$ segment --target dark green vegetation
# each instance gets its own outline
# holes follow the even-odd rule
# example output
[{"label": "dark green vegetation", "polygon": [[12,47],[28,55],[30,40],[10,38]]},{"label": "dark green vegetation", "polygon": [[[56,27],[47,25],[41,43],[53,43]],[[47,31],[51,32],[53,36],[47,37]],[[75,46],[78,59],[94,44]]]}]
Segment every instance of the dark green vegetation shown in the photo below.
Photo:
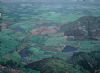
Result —
[{"label": "dark green vegetation", "polygon": [[100,56],[99,58],[100,54],[100,51],[95,51],[91,52],[87,52],[89,53],[82,52],[78,52],[74,54],[73,55],[69,61],[69,62],[62,59],[56,58],[49,58],[45,59],[35,62],[31,63],[27,65],[26,64],[26,68],[30,68],[33,69],[38,70],[42,73],[67,73],[65,72],[72,73],[100,73]]},{"label": "dark green vegetation", "polygon": [[100,73],[100,7],[98,2],[89,2],[85,0],[81,1],[68,3],[66,1],[65,3],[61,2],[61,3],[57,2],[51,3],[53,2],[9,2],[1,3],[0,1],[0,13],[2,14],[0,18],[0,73]]},{"label": "dark green vegetation", "polygon": [[66,63],[67,62],[62,59],[56,58],[47,58],[33,63],[28,64],[27,66],[26,64],[26,68],[29,68],[38,70],[42,73],[67,73],[65,72],[72,73],[77,73],[78,69],[79,68],[72,68],[74,67],[70,64]]},{"label": "dark green vegetation", "polygon": [[100,54],[100,51],[94,51],[89,53],[81,52],[76,53],[72,56],[71,60],[74,65],[78,65],[77,64],[83,69],[86,70],[91,73],[100,73],[100,56],[99,58]]}]

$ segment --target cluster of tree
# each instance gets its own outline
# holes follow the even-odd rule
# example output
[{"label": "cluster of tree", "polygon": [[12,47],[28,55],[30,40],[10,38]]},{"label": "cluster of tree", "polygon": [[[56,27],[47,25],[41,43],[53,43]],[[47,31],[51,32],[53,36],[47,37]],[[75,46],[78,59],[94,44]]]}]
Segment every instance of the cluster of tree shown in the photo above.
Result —
[{"label": "cluster of tree", "polygon": [[21,63],[19,65],[18,63],[13,61],[14,60],[10,60],[3,62],[5,61],[0,62],[0,65],[5,66],[9,68],[18,69],[22,69],[23,71],[32,72],[32,73],[34,72],[39,73],[40,70],[40,73],[100,73],[100,56],[99,58],[100,54],[100,51],[93,51],[91,52],[78,52],[74,53],[72,57],[68,60],[63,59],[55,57],[48,58],[44,59],[34,62],[30,63],[26,65]]},{"label": "cluster of tree", "polygon": [[22,63],[18,63],[12,60],[7,60],[3,61],[0,61],[0,73],[41,73],[39,71],[33,70],[26,68],[24,68],[24,64]]},{"label": "cluster of tree", "polygon": [[74,68],[73,69],[73,65],[67,63],[65,60],[58,58],[50,57],[52,58],[47,58],[39,61],[33,62],[29,64],[26,65],[25,68],[30,68],[31,69],[40,71],[42,73],[82,73],[79,69],[78,67]]},{"label": "cluster of tree", "polygon": [[65,60],[60,58],[54,57],[43,59],[39,61],[33,62],[26,65],[25,68],[27,68],[40,71],[42,73],[100,73],[100,56],[99,58],[100,54],[100,51],[93,51],[91,52],[77,52],[73,54],[73,55],[69,60]]},{"label": "cluster of tree", "polygon": [[3,62],[5,61],[0,61],[0,65],[5,66],[11,68],[20,68],[22,66],[16,62],[13,61],[13,60],[9,60],[7,61]]},{"label": "cluster of tree", "polygon": [[85,71],[84,70],[88,72],[89,73],[100,73],[100,51],[94,51],[87,53],[83,52],[79,52],[74,54],[71,58],[70,62],[74,65],[79,65],[81,69],[81,70]]}]

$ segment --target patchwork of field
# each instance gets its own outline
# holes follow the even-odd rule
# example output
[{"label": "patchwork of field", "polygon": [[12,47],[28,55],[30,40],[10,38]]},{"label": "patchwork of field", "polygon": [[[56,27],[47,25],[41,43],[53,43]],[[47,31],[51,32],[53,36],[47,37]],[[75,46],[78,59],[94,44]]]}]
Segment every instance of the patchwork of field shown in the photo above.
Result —
[{"label": "patchwork of field", "polygon": [[[100,71],[100,60],[98,56],[99,56],[100,46],[100,10],[99,3],[85,2],[66,3],[61,3],[41,2],[3,2],[5,3],[0,3],[0,14],[1,12],[2,16],[0,19],[0,73],[5,71],[8,72],[8,69],[11,69],[9,73],[13,73],[13,69],[17,73],[28,73],[67,73],[68,70],[68,73],[99,73]],[[88,69],[83,65],[90,65]],[[91,65],[94,67],[93,71],[98,71],[96,72],[92,72],[92,68]],[[94,66],[98,66],[96,70]],[[82,62],[82,65],[79,63]],[[71,61],[76,60],[73,62]]]}]

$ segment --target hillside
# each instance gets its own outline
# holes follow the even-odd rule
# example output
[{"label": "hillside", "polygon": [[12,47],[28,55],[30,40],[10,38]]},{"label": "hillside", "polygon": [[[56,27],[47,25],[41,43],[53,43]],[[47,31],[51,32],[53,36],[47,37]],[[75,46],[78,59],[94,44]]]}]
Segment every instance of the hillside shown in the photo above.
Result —
[{"label": "hillside", "polygon": [[100,32],[99,34],[100,30],[100,17],[87,16],[83,16],[85,17],[82,17],[75,21],[71,23],[65,24],[61,26],[61,30],[65,32],[65,36],[73,36],[77,39],[92,39],[99,40],[100,38]]}]

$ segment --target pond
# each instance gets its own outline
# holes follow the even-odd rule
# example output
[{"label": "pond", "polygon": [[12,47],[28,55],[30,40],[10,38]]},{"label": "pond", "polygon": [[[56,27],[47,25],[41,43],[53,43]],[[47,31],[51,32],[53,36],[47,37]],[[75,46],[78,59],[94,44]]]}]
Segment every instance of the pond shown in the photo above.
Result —
[{"label": "pond", "polygon": [[77,47],[69,46],[65,46],[63,50],[61,51],[64,52],[74,52],[78,50],[78,48]]}]

